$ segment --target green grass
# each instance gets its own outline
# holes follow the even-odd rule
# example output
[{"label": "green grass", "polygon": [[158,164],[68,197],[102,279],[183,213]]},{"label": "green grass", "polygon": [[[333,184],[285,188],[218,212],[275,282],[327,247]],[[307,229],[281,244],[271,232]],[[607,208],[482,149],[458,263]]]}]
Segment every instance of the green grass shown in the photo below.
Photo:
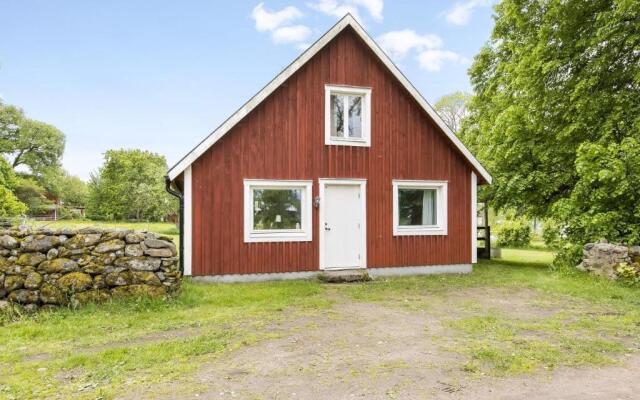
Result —
[{"label": "green grass", "polygon": [[[553,256],[549,251],[518,249],[505,249],[501,260],[481,261],[471,275],[395,278],[374,281],[367,285],[349,287],[345,292],[358,301],[373,301],[415,309],[427,310],[441,319],[448,330],[446,336],[441,333],[431,338],[441,342],[443,350],[457,353],[467,358],[459,368],[469,373],[501,376],[547,370],[560,366],[605,365],[617,362],[621,354],[640,350],[640,292],[614,282],[580,273],[564,274],[551,272],[547,267]],[[502,296],[508,305],[501,309],[470,299],[452,299],[451,295],[461,290],[486,289],[495,289],[492,296]],[[508,309],[509,296],[516,296],[524,290],[528,290],[526,297],[532,312],[524,316]]]},{"label": "green grass", "polygon": [[[332,303],[319,295],[322,291],[319,283],[306,281],[244,285],[213,285],[193,283],[186,281],[177,299],[168,301],[154,300],[123,301],[73,310],[65,309],[22,317],[13,322],[6,320],[0,330],[0,396],[12,398],[46,398],[57,394],[82,398],[113,397],[133,388],[161,380],[184,378],[205,359],[227,350],[252,343],[270,335],[263,328],[267,324],[280,318],[284,308],[295,307],[298,312],[327,307]],[[65,374],[71,374],[73,379],[64,379]],[[32,379],[38,370],[37,380]]]},{"label": "green grass", "polygon": [[[472,375],[504,375],[528,373],[564,366],[603,365],[618,362],[622,354],[640,349],[640,291],[613,282],[579,273],[565,274],[551,272],[547,266],[552,253],[538,250],[505,249],[501,260],[481,261],[470,275],[427,276],[380,279],[363,284],[325,285],[315,281],[280,282],[249,284],[200,284],[186,280],[178,297],[171,300],[132,300],[19,316],[0,313],[0,398],[48,398],[57,394],[64,398],[111,398],[147,387],[155,382],[181,382],[185,396],[201,387],[202,383],[190,378],[201,365],[224,353],[274,336],[268,325],[273,322],[301,314],[315,315],[339,301],[377,302],[385,306],[426,311],[440,323],[446,332],[425,330],[439,345],[441,351],[456,353],[460,357],[459,370]],[[146,229],[159,231],[163,225],[149,224]],[[496,306],[490,300],[506,300],[506,306]],[[514,308],[510,307],[509,299],[519,299]]]}]

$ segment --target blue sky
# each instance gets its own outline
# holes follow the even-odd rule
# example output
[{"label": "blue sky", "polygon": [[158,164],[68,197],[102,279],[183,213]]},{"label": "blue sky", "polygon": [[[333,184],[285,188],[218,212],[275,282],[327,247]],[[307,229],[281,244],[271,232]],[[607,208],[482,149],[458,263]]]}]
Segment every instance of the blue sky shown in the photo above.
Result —
[{"label": "blue sky", "polygon": [[114,148],[140,148],[164,154],[170,166],[183,155],[300,54],[302,48],[316,40],[346,12],[353,13],[427,99],[432,103],[444,94],[459,90],[470,91],[466,72],[474,55],[488,38],[492,29],[491,0],[461,0],[385,1],[381,0],[233,1],[113,1],[0,0],[0,89],[3,102],[20,106],[29,117],[53,124],[66,133],[67,143],[62,166],[84,179],[101,165],[104,151]]}]

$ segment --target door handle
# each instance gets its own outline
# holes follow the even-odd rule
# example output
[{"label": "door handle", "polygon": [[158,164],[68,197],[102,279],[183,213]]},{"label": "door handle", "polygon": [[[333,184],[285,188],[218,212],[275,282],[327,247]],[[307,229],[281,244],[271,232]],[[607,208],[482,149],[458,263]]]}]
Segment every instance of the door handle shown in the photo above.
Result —
[{"label": "door handle", "polygon": [[329,231],[332,229],[328,226],[327,222],[325,222],[324,227],[325,231]]}]

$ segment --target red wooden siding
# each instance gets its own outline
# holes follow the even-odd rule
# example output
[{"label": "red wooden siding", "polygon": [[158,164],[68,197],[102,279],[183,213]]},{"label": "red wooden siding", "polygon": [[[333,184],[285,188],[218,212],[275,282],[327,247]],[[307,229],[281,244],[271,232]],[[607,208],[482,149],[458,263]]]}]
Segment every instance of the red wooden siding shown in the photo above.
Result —
[{"label": "red wooden siding", "polygon": [[[470,226],[470,166],[411,96],[351,29],[347,28],[205,153],[192,166],[193,198],[193,275],[238,274],[319,270],[318,229],[318,209],[313,209],[313,242],[243,243],[243,178],[314,180],[313,196],[318,196],[318,178],[367,178],[367,267],[471,263]],[[393,236],[392,221],[392,179],[448,180],[448,236]],[[324,84],[337,84],[372,87],[371,147],[329,146],[324,145]]]}]

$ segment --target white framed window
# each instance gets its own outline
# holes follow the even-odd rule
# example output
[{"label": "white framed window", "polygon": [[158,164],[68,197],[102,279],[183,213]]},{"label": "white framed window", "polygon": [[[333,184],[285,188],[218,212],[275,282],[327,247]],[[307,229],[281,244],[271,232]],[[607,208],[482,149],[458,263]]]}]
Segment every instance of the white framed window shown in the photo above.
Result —
[{"label": "white framed window", "polygon": [[325,145],[337,145],[360,146],[369,147],[371,142],[371,88],[325,85]]},{"label": "white framed window", "polygon": [[447,181],[425,181],[393,180],[393,236],[414,235],[447,235]]},{"label": "white framed window", "polygon": [[312,241],[312,181],[270,180],[246,179],[244,183],[244,242],[251,242]]}]

